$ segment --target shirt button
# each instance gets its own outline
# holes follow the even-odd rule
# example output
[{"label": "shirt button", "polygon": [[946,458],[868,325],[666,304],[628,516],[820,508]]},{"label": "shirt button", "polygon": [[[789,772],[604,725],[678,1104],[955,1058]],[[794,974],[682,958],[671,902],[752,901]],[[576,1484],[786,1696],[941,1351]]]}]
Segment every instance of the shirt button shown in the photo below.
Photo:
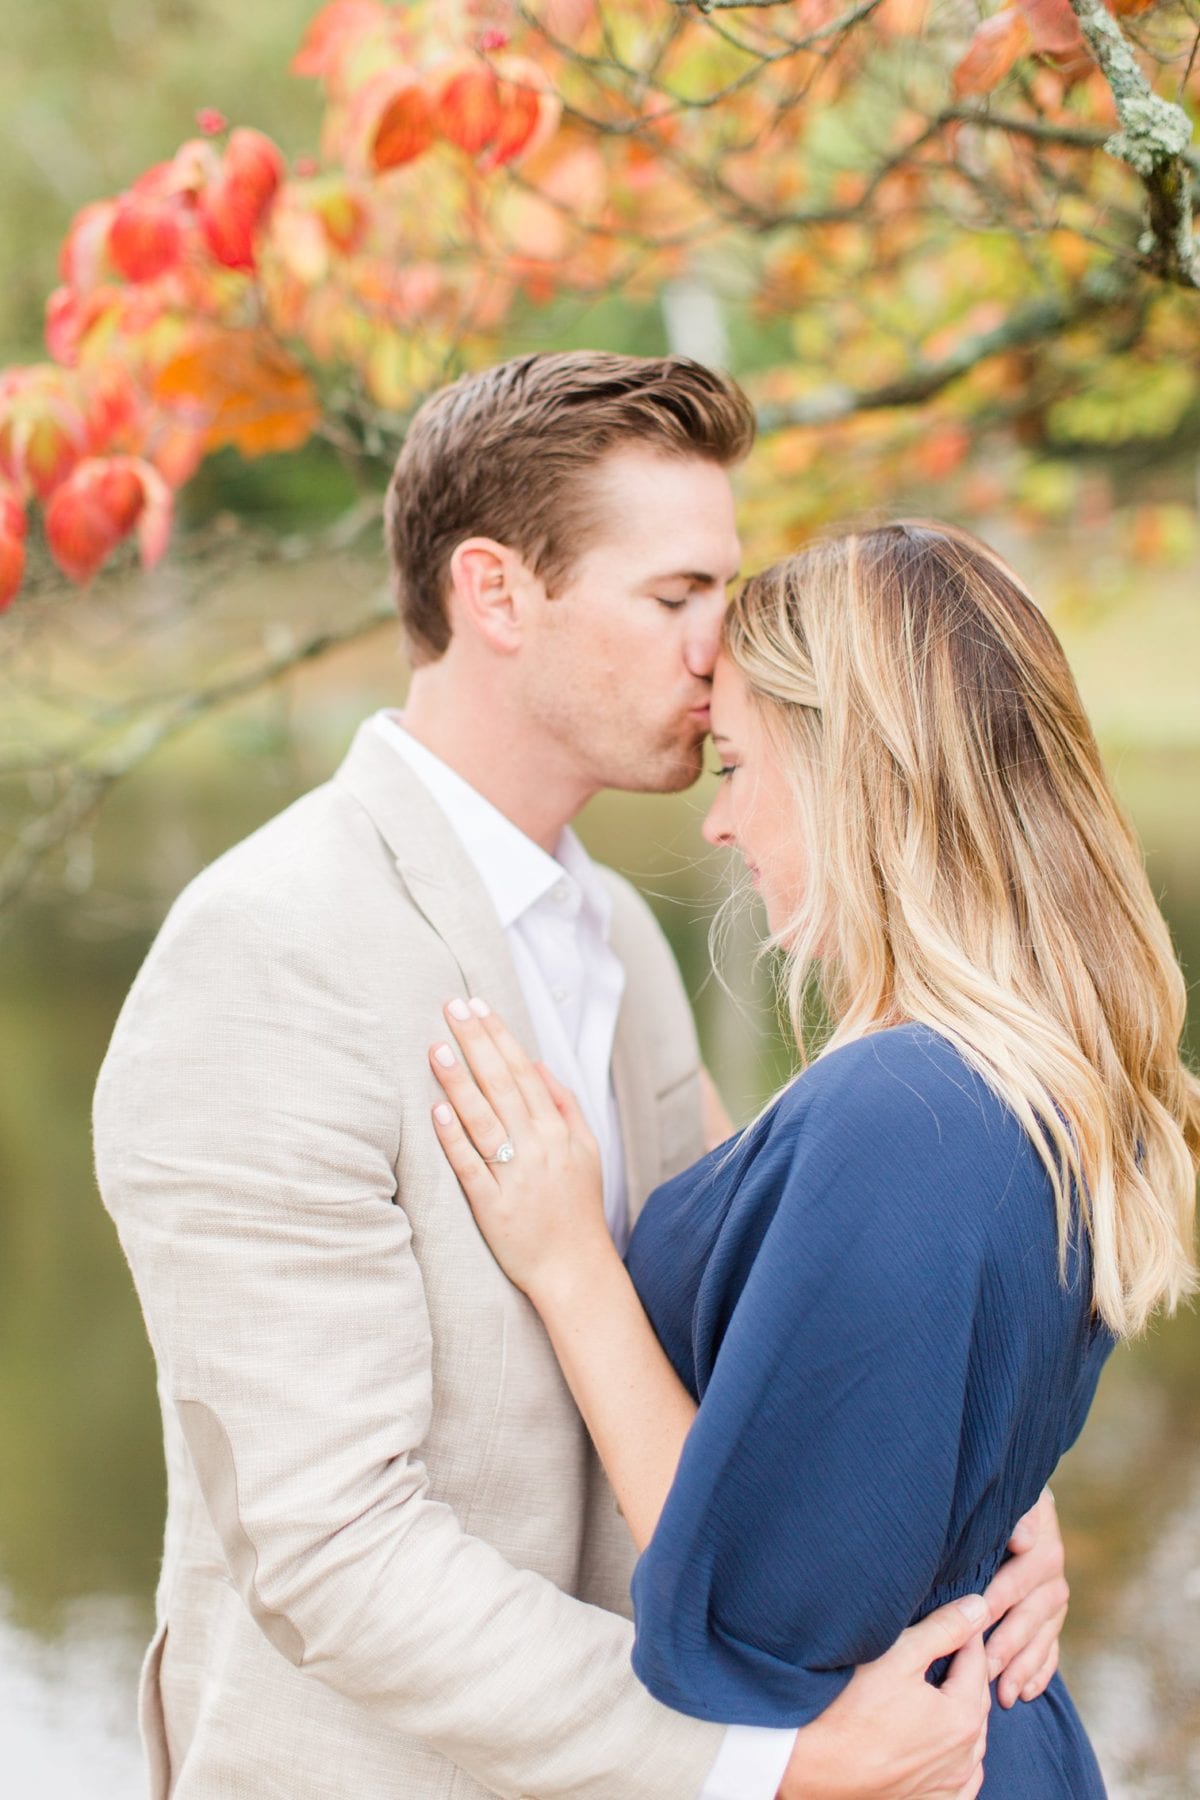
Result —
[{"label": "shirt button", "polygon": [[570,990],[563,986],[557,986],[552,989],[552,998],[560,1005],[566,1004],[570,1000],[571,996]]},{"label": "shirt button", "polygon": [[562,905],[566,904],[570,897],[570,891],[565,883],[559,883],[552,891],[552,897],[557,904]]}]

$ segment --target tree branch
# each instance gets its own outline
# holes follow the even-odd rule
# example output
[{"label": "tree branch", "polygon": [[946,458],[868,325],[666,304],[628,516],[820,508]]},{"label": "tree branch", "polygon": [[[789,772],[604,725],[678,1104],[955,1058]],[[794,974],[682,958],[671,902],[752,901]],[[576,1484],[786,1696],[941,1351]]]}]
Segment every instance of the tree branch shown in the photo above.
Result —
[{"label": "tree branch", "polygon": [[1108,152],[1131,168],[1141,179],[1147,195],[1149,230],[1144,248],[1150,265],[1164,278],[1190,288],[1200,288],[1200,256],[1194,235],[1188,157],[1193,127],[1184,109],[1154,93],[1117,21],[1100,0],[1069,0],[1089,47],[1114,96],[1122,129],[1105,144]]},{"label": "tree branch", "polygon": [[74,767],[66,790],[56,805],[30,819],[20,830],[14,846],[0,864],[0,914],[23,892],[41,864],[93,816],[112,789],[168,742],[208,713],[269,686],[302,665],[319,659],[327,652],[363,638],[396,620],[392,598],[382,595],[363,614],[337,629],[323,630],[224,679],[181,695],[151,718],[142,717],[127,732],[117,748],[91,766]]},{"label": "tree branch", "polygon": [[861,413],[921,404],[993,356],[1052,338],[1092,315],[1112,309],[1126,291],[1114,285],[1112,275],[1086,283],[1069,299],[1046,296],[1020,308],[991,330],[970,335],[938,362],[917,364],[897,379],[871,389],[855,390],[839,384],[823,388],[789,404],[760,410],[759,427],[764,434],[781,429],[832,424]]}]

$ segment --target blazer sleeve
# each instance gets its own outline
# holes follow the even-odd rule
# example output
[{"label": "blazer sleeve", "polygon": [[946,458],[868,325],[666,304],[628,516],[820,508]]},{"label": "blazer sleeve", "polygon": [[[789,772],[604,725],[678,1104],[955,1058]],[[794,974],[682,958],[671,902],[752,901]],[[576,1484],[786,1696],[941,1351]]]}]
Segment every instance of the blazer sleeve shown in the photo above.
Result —
[{"label": "blazer sleeve", "polygon": [[573,1599],[469,1533],[431,1488],[420,1454],[432,1411],[431,1333],[407,1217],[395,1197],[402,1040],[366,979],[346,978],[356,950],[336,917],[297,924],[287,907],[204,886],[177,908],[131,993],[100,1077],[94,1114],[98,1179],[128,1256],[158,1362],[165,1405],[177,1411],[209,1514],[242,1602],[271,1643],[296,1666],[369,1710],[373,1721],[428,1744],[498,1795],[665,1800],[699,1792],[721,1734],[657,1705],[631,1673],[629,1622]]},{"label": "blazer sleeve", "polygon": [[[979,1273],[975,1236],[953,1174],[957,1152],[936,1112],[904,1082],[870,1080],[868,1049],[834,1096],[806,1106],[784,1099],[782,1117],[750,1164],[736,1197],[748,1270],[724,1266],[720,1243],[706,1273],[695,1317],[702,1401],[659,1525],[635,1572],[636,1669],[657,1698],[697,1717],[767,1726],[805,1724],[830,1705],[860,1663],[880,1656],[923,1605],[944,1557],[960,1460]],[[736,1219],[723,1242],[739,1242]],[[707,1371],[704,1345],[718,1344]]]}]

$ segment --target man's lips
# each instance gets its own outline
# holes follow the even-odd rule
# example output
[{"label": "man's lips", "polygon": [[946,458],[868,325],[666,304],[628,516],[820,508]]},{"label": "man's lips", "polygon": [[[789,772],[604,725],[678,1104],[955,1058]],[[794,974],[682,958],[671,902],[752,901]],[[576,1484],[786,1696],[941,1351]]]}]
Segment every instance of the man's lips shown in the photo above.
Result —
[{"label": "man's lips", "polygon": [[706,701],[689,708],[689,715],[707,726],[710,719],[710,703]]}]

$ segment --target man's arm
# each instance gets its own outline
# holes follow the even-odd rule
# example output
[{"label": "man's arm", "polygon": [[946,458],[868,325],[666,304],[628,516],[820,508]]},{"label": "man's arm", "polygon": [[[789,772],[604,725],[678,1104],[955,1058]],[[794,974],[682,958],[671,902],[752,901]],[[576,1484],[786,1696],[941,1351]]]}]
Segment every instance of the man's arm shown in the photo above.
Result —
[{"label": "man's arm", "polygon": [[398,1142],[396,1084],[401,1042],[338,919],[298,922],[279,904],[239,904],[212,893],[177,914],[138,982],[101,1075],[96,1108],[97,1170],[134,1273],[165,1390],[182,1423],[201,1488],[237,1590],[258,1627],[291,1663],[366,1708],[374,1722],[432,1746],[497,1794],[669,1800],[698,1793],[721,1740],[720,1729],[670,1712],[652,1701],[631,1674],[629,1623],[576,1601],[468,1533],[432,1491],[419,1454],[432,1416],[431,1329],[406,1215],[393,1203]]}]

